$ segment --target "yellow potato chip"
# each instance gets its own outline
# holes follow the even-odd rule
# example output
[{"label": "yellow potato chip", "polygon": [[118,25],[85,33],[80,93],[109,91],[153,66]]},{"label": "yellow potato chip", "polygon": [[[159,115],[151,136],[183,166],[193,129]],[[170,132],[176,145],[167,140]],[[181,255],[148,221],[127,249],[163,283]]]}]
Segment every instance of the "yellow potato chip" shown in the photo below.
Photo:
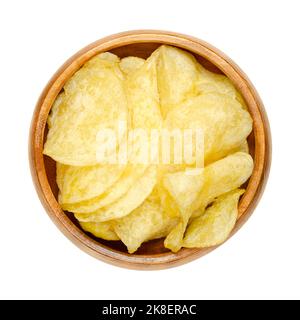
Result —
[{"label": "yellow potato chip", "polygon": [[100,196],[84,201],[76,203],[63,203],[60,201],[61,206],[65,210],[76,213],[86,213],[93,212],[102,207],[110,205],[122,196],[128,192],[129,188],[133,185],[138,178],[140,178],[145,171],[147,167],[146,165],[128,165],[119,180],[115,183],[102,194]]},{"label": "yellow potato chip", "polygon": [[163,179],[163,184],[166,189],[174,200],[178,207],[180,211],[183,211],[190,208],[193,204],[197,198],[203,186],[204,182],[204,178],[202,170],[205,169],[191,169],[187,171],[182,171],[169,174],[166,174]]},{"label": "yellow potato chip", "polygon": [[169,249],[173,252],[175,253],[177,252],[181,249],[183,236],[188,222],[188,214],[184,213],[181,220],[180,221],[167,236],[164,241],[164,246]]},{"label": "yellow potato chip", "polygon": [[112,224],[109,220],[108,222],[101,222],[97,223],[89,222],[80,222],[82,229],[93,234],[95,236],[99,238],[101,238],[105,240],[120,240],[113,228]]},{"label": "yellow potato chip", "polygon": [[177,222],[177,219],[164,212],[159,202],[155,201],[151,201],[151,199],[146,199],[144,203],[128,215],[123,218],[112,221],[116,233],[120,238],[123,243],[127,246],[129,253],[135,252],[143,242],[154,239],[164,237],[173,229]]},{"label": "yellow potato chip", "polygon": [[57,96],[51,108],[51,111],[49,116],[48,117],[47,122],[49,130],[51,127],[52,129],[55,120],[58,116],[59,111],[60,107],[64,102],[66,98],[65,92],[63,91]]},{"label": "yellow potato chip", "polygon": [[197,210],[199,208],[203,208],[203,209],[217,197],[221,195],[239,187],[248,180],[252,173],[253,169],[253,161],[252,157],[248,154],[241,152],[236,153],[228,156],[207,166],[203,171],[204,177],[204,186],[194,204],[194,210]]},{"label": "yellow potato chip", "polygon": [[149,166],[142,177],[135,182],[129,189],[127,193],[109,206],[101,208],[91,213],[75,213],[75,217],[80,221],[87,222],[99,222],[106,221],[123,217],[127,215],[136,208],[149,196],[153,189],[157,180],[157,170],[155,166]]},{"label": "yellow potato chip", "polygon": [[178,207],[174,201],[174,200],[164,186],[161,183],[156,185],[157,190],[159,190],[159,194],[160,200],[163,210],[173,217],[180,217],[180,213]]},{"label": "yellow potato chip", "polygon": [[147,60],[137,71],[129,75],[126,82],[126,88],[129,110],[131,111],[132,125],[133,128],[142,128],[144,129],[159,128],[162,122],[159,102],[159,98],[157,86],[157,74],[156,69],[157,53],[153,53]]},{"label": "yellow potato chip", "polygon": [[222,94],[237,100],[244,109],[245,107],[245,103],[240,93],[236,89],[230,79],[223,75],[214,73],[207,70],[199,64],[198,67],[199,72],[199,76],[196,82],[197,89],[198,89],[200,94],[215,93]]},{"label": "yellow potato chip", "polygon": [[60,177],[62,170],[63,172],[63,177],[59,178],[63,180],[63,184],[59,187],[61,195],[60,200],[61,204],[74,203],[90,199],[102,194],[104,192],[118,180],[122,173],[126,165],[108,164],[83,167],[70,166],[61,164],[57,165],[64,168],[57,173],[57,177]]},{"label": "yellow potato chip", "polygon": [[243,194],[244,190],[236,189],[217,198],[217,200],[207,209],[203,215],[193,220],[188,227],[183,242],[183,247],[192,248],[196,247],[200,248],[204,248],[218,245],[222,243],[227,239],[235,225],[238,215],[238,205],[239,197]]},{"label": "yellow potato chip", "polygon": [[[232,148],[234,149],[228,150],[226,151],[228,152],[223,151],[222,154],[219,154],[219,158],[222,158],[222,156],[226,157],[227,156],[233,154],[237,152],[242,152],[250,154],[249,153],[249,148],[247,140],[245,139],[239,146]],[[220,159],[213,159],[209,161],[206,161],[206,165],[208,165],[215,161]]]},{"label": "yellow potato chip", "polygon": [[[132,128],[145,128],[143,129],[159,128],[161,124],[161,119],[156,82],[156,71],[155,56],[153,56],[136,72],[128,77],[128,80],[126,86],[127,90],[127,94],[132,120],[131,119]],[[142,154],[142,150],[138,149],[139,150],[133,150],[130,155],[130,162],[120,178],[114,185],[103,194],[93,199],[83,202],[71,204],[66,203],[62,203],[62,207],[66,210],[77,213],[88,213],[110,205],[119,198],[123,196],[141,175],[142,175],[148,166],[137,163]]]},{"label": "yellow potato chip", "polygon": [[119,63],[113,60],[107,54],[94,57],[90,60],[68,80],[64,87],[64,92],[59,96],[49,117],[49,130],[44,148],[44,153],[59,162],[70,165],[79,166],[94,165],[98,163],[97,156],[98,147],[97,139],[97,135],[100,129],[113,129],[116,133],[119,126],[119,121],[127,121],[127,106],[124,86],[123,75],[119,68]]},{"label": "yellow potato chip", "polygon": [[[59,201],[61,203],[72,203],[82,201],[93,198],[101,194],[115,182],[119,178],[125,166],[113,164],[106,164],[83,167],[64,165],[57,162],[57,180],[63,181],[63,184],[58,181],[58,186],[60,190]],[[53,117],[55,120],[58,110],[58,107],[66,93],[61,93],[57,98],[52,108],[52,117],[49,118],[48,124],[51,129]],[[113,62],[119,62],[119,57],[107,52],[99,55],[99,59],[101,59]]]},{"label": "yellow potato chip", "polygon": [[[253,169],[253,161],[250,155],[240,152],[236,153],[211,164],[204,168],[201,174],[203,176],[197,177],[203,182],[199,182],[200,188],[199,193],[195,192],[194,200],[189,206],[184,209],[180,206],[179,209],[181,216],[181,220],[175,228],[170,233],[165,240],[165,246],[175,252],[177,252],[182,246],[182,239],[188,222],[191,215],[197,216],[202,214],[208,204],[212,202],[215,198],[223,194],[239,187],[250,177]],[[180,193],[184,194],[183,189]],[[174,198],[175,203],[178,200]],[[174,190],[172,194],[176,194]],[[177,186],[174,183],[174,188]],[[179,190],[182,187],[178,187]]]},{"label": "yellow potato chip", "polygon": [[217,94],[204,94],[187,100],[169,113],[164,124],[167,128],[174,129],[178,128],[183,129],[201,129],[204,137],[204,158],[206,164],[219,159],[227,155],[229,151],[241,145],[252,130],[252,118],[246,110],[242,109],[240,103],[223,95]]},{"label": "yellow potato chip", "polygon": [[241,94],[236,89],[231,81],[226,76],[214,73],[207,70],[197,61],[193,55],[183,50],[173,47],[163,45],[156,50],[159,52],[158,67],[158,86],[160,95],[163,118],[175,107],[187,99],[201,94],[214,93],[218,93],[237,100],[245,110],[246,106]]},{"label": "yellow potato chip", "polygon": [[[131,117],[132,132],[132,140],[128,139],[128,146],[132,153],[130,161],[134,165],[138,163],[146,164],[150,164],[150,144],[144,146],[150,139],[151,129],[159,129],[162,123],[162,119],[159,104],[159,98],[157,86],[157,79],[156,66],[157,54],[152,54],[142,66],[135,72],[129,74],[126,80],[126,90],[129,109]],[[139,136],[140,129],[146,135]],[[142,152],[145,147],[146,153]]]},{"label": "yellow potato chip", "polygon": [[[120,58],[116,55],[109,52],[102,52],[104,53],[100,53],[98,56],[100,59],[116,63],[120,63]],[[90,59],[89,63],[93,63],[95,61],[91,60]]]},{"label": "yellow potato chip", "polygon": [[[175,252],[177,252],[181,247],[182,239],[188,222],[193,210],[193,205],[200,193],[203,187],[204,181],[203,169],[192,169],[187,171],[183,171],[165,175],[163,180],[163,184],[166,189],[172,198],[173,202],[177,205],[177,212],[180,214],[180,218],[179,223],[175,227],[168,235],[164,242],[165,246]],[[176,211],[173,206],[173,212]]]},{"label": "yellow potato chip", "polygon": [[144,65],[145,61],[144,59],[137,57],[131,56],[127,56],[129,57],[122,58],[120,64],[120,68],[125,75],[128,75],[134,72]]},{"label": "yellow potato chip", "polygon": [[196,82],[199,75],[198,64],[195,58],[189,53],[174,47],[162,45],[155,52],[159,52],[157,66],[157,80],[160,97],[162,115],[165,117],[169,111],[189,97],[195,96],[198,92],[197,91]]}]

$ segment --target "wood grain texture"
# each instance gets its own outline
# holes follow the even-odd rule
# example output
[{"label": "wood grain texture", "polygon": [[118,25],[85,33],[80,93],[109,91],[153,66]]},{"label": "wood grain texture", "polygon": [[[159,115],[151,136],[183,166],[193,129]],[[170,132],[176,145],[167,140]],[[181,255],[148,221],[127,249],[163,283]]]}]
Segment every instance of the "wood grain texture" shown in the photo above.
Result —
[{"label": "wood grain texture", "polygon": [[118,241],[105,241],[94,237],[90,234],[84,232],[70,213],[62,211],[57,201],[58,190],[55,180],[55,162],[47,156],[43,156],[42,152],[47,130],[46,121],[53,102],[67,80],[89,59],[100,52],[110,51],[122,57],[131,55],[146,58],[161,44],[173,45],[191,52],[204,66],[212,71],[225,74],[234,84],[243,96],[253,119],[253,131],[248,140],[250,147],[250,151],[254,159],[254,171],[246,186],[246,191],[239,203],[239,218],[232,235],[243,225],[250,216],[257,204],[263,192],[268,176],[271,160],[271,139],[268,121],[262,102],[254,87],[247,77],[235,63],[224,54],[204,41],[188,36],[171,32],[152,30],[140,30],[121,33],[104,38],[93,43],[81,50],[68,60],[53,76],[43,91],[37,103],[32,120],[30,133],[29,150],[30,165],[33,179],[37,192],[43,205],[50,217],[62,232],[81,249],[99,259],[117,266],[133,269],[142,269],[147,270],[168,268],[180,265],[200,257],[214,249],[182,249],[177,253],[173,253],[166,250],[163,245],[163,240],[154,240],[144,244],[135,254],[128,254],[124,245]]}]

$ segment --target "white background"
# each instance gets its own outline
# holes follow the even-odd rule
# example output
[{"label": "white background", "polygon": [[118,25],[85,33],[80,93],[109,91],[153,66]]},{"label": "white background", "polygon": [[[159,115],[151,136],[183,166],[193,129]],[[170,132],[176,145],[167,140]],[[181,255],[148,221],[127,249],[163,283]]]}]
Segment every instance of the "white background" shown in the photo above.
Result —
[{"label": "white background", "polygon": [[[1,160],[0,183],[1,211],[0,228],[0,298],[18,298],[149,299],[153,298],[178,299],[189,299],[300,298],[300,220],[299,195],[300,72],[299,1],[201,1],[197,0],[147,1],[11,1],[1,1],[0,8],[0,98],[1,103],[0,116]],[[114,267],[98,261],[81,251],[62,235],[48,217],[40,203],[33,186],[29,169],[27,152],[28,132],[32,114],[37,98],[49,78],[66,59],[82,47],[99,38],[121,31],[144,28],[163,29],[184,33],[204,39],[223,51],[239,64],[252,80],[264,101],[271,125],[273,140],[273,159],[271,173],[265,193],[253,216],[235,236],[218,249],[201,259],[177,268],[154,272],[133,271]]]}]

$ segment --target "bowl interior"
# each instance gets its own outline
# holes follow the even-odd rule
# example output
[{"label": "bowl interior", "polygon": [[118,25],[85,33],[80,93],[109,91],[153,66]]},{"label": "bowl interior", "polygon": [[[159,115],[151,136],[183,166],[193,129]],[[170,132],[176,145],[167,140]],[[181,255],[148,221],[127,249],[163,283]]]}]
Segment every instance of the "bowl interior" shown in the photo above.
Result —
[{"label": "bowl interior", "polygon": [[[145,43],[138,43],[121,46],[115,48],[109,51],[117,55],[121,58],[128,56],[135,56],[143,58],[149,57],[154,50],[162,44],[160,43],[147,42]],[[130,256],[143,255],[152,256],[171,253],[170,251],[163,246],[163,239],[157,239],[145,243],[133,254]],[[56,162],[47,156],[44,156],[44,162],[47,178],[53,194],[57,200],[58,192],[58,188],[56,182]],[[127,250],[124,244],[120,241],[107,241],[94,237],[91,233],[86,233],[86,235],[98,243],[117,252],[127,255]],[[216,73],[223,74],[221,70],[209,61],[202,57],[193,53],[196,59],[207,69]],[[255,142],[254,136],[252,133],[248,139],[250,153],[254,158]],[[70,221],[83,231],[71,212],[65,212]],[[46,125],[44,139],[46,138],[48,129]],[[247,188],[247,183],[243,186]],[[189,249],[180,249],[183,250],[191,250]]]}]

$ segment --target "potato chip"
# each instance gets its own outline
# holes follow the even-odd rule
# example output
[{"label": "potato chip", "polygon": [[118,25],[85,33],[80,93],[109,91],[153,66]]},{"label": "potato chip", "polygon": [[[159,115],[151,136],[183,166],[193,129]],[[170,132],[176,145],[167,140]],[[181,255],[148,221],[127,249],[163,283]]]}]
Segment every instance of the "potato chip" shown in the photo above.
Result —
[{"label": "potato chip", "polygon": [[102,194],[104,192],[118,180],[122,173],[126,165],[109,164],[92,166],[82,167],[70,166],[59,164],[64,167],[63,172],[63,184],[60,188],[61,196],[60,200],[62,204],[70,203],[74,203],[90,199]]},{"label": "potato chip", "polygon": [[[128,100],[132,117],[131,123],[133,128],[159,128],[161,124],[161,118],[158,101],[158,95],[156,83],[156,71],[155,56],[153,56],[136,72],[128,77],[128,81],[126,87]],[[141,164],[137,164],[138,160],[141,156],[141,150],[135,150],[129,155],[131,164],[129,164],[120,179],[106,192],[98,197],[84,202],[72,204],[62,203],[62,207],[66,210],[77,213],[86,213],[95,211],[105,206],[109,206],[120,197],[124,195],[139,177],[143,174],[147,167]]]},{"label": "potato chip", "polygon": [[174,47],[162,45],[157,51],[159,53],[157,65],[157,80],[160,97],[161,109],[164,118],[168,113],[172,109],[187,98],[194,96],[198,93],[197,90],[196,83],[199,73],[196,59],[189,53]]},{"label": "potato chip", "polygon": [[70,165],[81,166],[94,165],[98,163],[97,156],[98,145],[97,142],[97,135],[100,129],[106,128],[111,129],[117,132],[119,125],[119,121],[127,121],[127,106],[124,86],[123,75],[119,68],[119,63],[115,61],[111,61],[111,56],[106,54],[94,57],[90,60],[68,80],[64,87],[64,93],[59,95],[58,99],[54,104],[54,108],[49,117],[49,130],[44,148],[44,153],[59,162]]},{"label": "potato chip", "polygon": [[131,213],[123,218],[112,221],[116,233],[120,238],[123,243],[127,246],[129,253],[135,252],[143,242],[154,239],[164,237],[173,229],[177,222],[177,219],[164,212],[159,202],[157,201],[151,201],[151,198],[144,201],[145,202]]},{"label": "potato chip", "polygon": [[[159,128],[161,124],[161,116],[159,106],[159,100],[156,81],[156,56],[152,55],[136,72],[128,75],[126,89],[128,104],[131,114],[131,120],[132,128],[142,128],[144,129]],[[147,181],[147,173],[136,182],[136,186],[134,185],[129,189],[127,194],[122,198],[118,199],[115,204],[111,204],[112,208],[102,208],[95,212],[90,214],[90,219],[95,216],[101,216],[99,221],[108,220],[115,217],[116,214],[119,217],[126,215],[132,210],[136,208],[152,190],[155,183],[156,175],[156,169],[150,167],[147,171],[150,177]],[[137,159],[140,155],[140,149],[131,156],[132,168],[129,164],[129,170],[135,170]],[[131,197],[136,196],[135,201],[129,201],[128,208],[133,208],[129,210],[122,208],[119,210],[120,205],[124,205],[128,195]],[[148,186],[142,186],[140,195],[137,195],[140,183],[139,181],[149,182]],[[106,215],[102,212],[108,212],[107,209],[111,212],[118,210],[120,211],[118,213],[114,212]],[[148,191],[143,193],[143,189]],[[121,204],[118,205],[119,201]]]},{"label": "potato chip", "polygon": [[[222,158],[223,155],[225,157],[231,154],[233,154],[237,152],[242,152],[250,154],[249,153],[249,148],[247,140],[245,139],[239,146],[233,148],[233,149],[226,151],[228,152],[223,151],[222,156],[219,153],[219,158]],[[215,161],[213,158],[212,160],[208,161],[206,161],[206,165],[208,165]],[[218,160],[220,159],[215,159]]]},{"label": "potato chip", "polygon": [[126,75],[128,75],[134,72],[138,69],[144,65],[145,61],[144,59],[137,57],[131,56],[127,56],[129,57],[122,58],[120,64],[120,68],[122,72]]},{"label": "potato chip", "polygon": [[160,201],[163,209],[166,212],[171,216],[174,217],[180,217],[180,213],[176,204],[171,196],[164,186],[163,187],[162,183],[158,183],[156,186],[156,187],[159,192]]},{"label": "potato chip", "polygon": [[[189,206],[178,205],[181,216],[181,220],[177,226],[170,233],[165,240],[165,246],[175,252],[176,252],[181,248],[183,235],[188,222],[191,215],[196,216],[201,215],[208,204],[212,202],[215,198],[225,193],[237,188],[245,182],[251,174],[253,169],[253,160],[249,154],[238,152],[211,164],[204,168],[200,176],[192,176],[196,180],[198,177],[199,192],[195,191],[192,192],[195,195],[192,203],[190,198],[188,202]],[[181,186],[177,186],[183,196],[184,192],[181,188]],[[176,183],[171,186],[176,189]],[[186,194],[191,193],[187,188]],[[175,195],[177,191],[171,191]],[[178,197],[173,200],[177,202]],[[182,200],[184,205],[185,205],[184,199]],[[194,185],[197,186],[196,182]]]},{"label": "potato chip", "polygon": [[117,200],[117,201],[106,207],[101,208],[91,213],[75,213],[75,217],[80,221],[89,222],[99,222],[106,221],[123,217],[127,215],[132,211],[138,207],[149,195],[152,191],[154,187],[157,180],[157,171],[156,166],[149,166],[144,175],[133,184],[125,195]]},{"label": "potato chip", "polygon": [[229,151],[241,145],[252,130],[252,121],[251,117],[247,111],[241,108],[240,103],[223,95],[217,94],[204,94],[187,100],[169,113],[165,122],[165,127],[172,129],[178,128],[183,129],[201,129],[204,137],[204,154],[205,164],[219,159],[227,155]]},{"label": "potato chip", "polygon": [[222,94],[237,100],[245,110],[245,103],[240,93],[236,89],[230,79],[223,75],[214,73],[207,70],[202,66],[198,63],[199,76],[196,82],[196,86],[200,94],[217,93]]},{"label": "potato chip", "polygon": [[[162,119],[159,104],[159,98],[157,86],[157,79],[156,66],[157,54],[153,53],[147,60],[137,71],[128,75],[126,83],[127,100],[131,117],[132,131],[136,135],[132,135],[132,142],[129,135],[128,144],[129,148],[133,154],[131,156],[130,162],[134,165],[138,163],[146,164],[150,164],[150,145],[145,145],[146,142],[150,140],[151,129],[159,129],[162,123]],[[143,133],[146,133],[146,137],[137,135],[139,129],[142,129]],[[146,154],[142,151],[145,147]],[[132,149],[132,145],[138,148]],[[145,137],[147,141],[144,140]]]},{"label": "potato chip", "polygon": [[147,167],[146,165],[128,165],[119,180],[108,189],[104,193],[99,196],[89,200],[76,203],[63,203],[60,201],[62,208],[65,210],[76,213],[86,213],[93,212],[102,207],[108,206],[128,192],[129,188],[134,184],[136,180],[140,178],[145,171]]},{"label": "potato chip", "polygon": [[227,239],[235,225],[238,215],[238,204],[239,198],[244,191],[240,189],[236,189],[217,198],[217,200],[207,209],[203,215],[193,220],[187,229],[183,242],[183,246],[189,248],[204,248],[218,245],[222,243]]},{"label": "potato chip", "polygon": [[253,170],[253,161],[252,157],[248,154],[242,152],[238,152],[211,164],[206,167],[203,172],[204,176],[204,186],[199,196],[194,204],[194,210],[197,210],[199,208],[203,208],[203,209],[217,197],[232,190],[237,188],[247,181],[251,175]]},{"label": "potato chip", "polygon": [[101,238],[105,240],[120,240],[120,239],[115,232],[113,228],[112,224],[109,220],[108,222],[101,222],[97,223],[89,222],[80,222],[82,229],[93,234],[95,236],[99,238]]},{"label": "potato chip", "polygon": [[234,99],[238,101],[245,110],[247,108],[241,95],[236,89],[231,81],[226,76],[214,73],[207,70],[200,64],[198,63],[193,55],[183,50],[173,47],[164,45],[159,48],[158,71],[158,85],[161,101],[161,106],[163,117],[165,117],[168,113],[170,111],[185,100],[202,94],[213,93],[218,93]]},{"label": "potato chip", "polygon": [[159,98],[157,86],[157,74],[156,69],[157,53],[153,53],[147,60],[137,71],[128,76],[126,84],[126,88],[129,110],[131,111],[132,125],[133,128],[142,128],[144,129],[159,128],[162,121],[159,102]]},{"label": "potato chip", "polygon": [[204,182],[204,177],[202,173],[202,169],[193,169],[186,171],[182,171],[169,174],[166,174],[163,179],[163,184],[166,189],[174,200],[178,207],[180,211],[184,211],[192,206],[199,194],[203,186]]},{"label": "potato chip", "polygon": [[[193,210],[193,205],[200,193],[203,187],[204,181],[203,169],[197,169],[191,169],[187,171],[183,171],[165,175],[163,182],[164,186],[171,196],[173,201],[177,206],[177,211],[180,215],[180,219],[177,225],[168,235],[164,242],[165,246],[175,252],[176,252],[181,248],[182,240],[186,227]],[[173,213],[175,210],[173,207]]]},{"label": "potato chip", "polygon": [[[120,58],[116,55],[109,52],[102,52],[104,53],[100,53],[98,56],[100,59],[116,63],[120,63]],[[93,60],[90,60],[89,63],[93,64]]]},{"label": "potato chip", "polygon": [[63,91],[57,96],[51,108],[51,111],[49,116],[48,117],[47,122],[49,130],[51,127],[52,129],[55,120],[58,116],[59,111],[60,107],[64,102],[66,98],[65,92]]},{"label": "potato chip", "polygon": [[[118,179],[124,170],[124,166],[112,164],[112,165],[107,164],[83,167],[65,165],[57,163],[57,180],[63,180],[63,185],[57,181],[60,190],[59,203],[72,203],[82,201],[93,198],[104,192],[108,188]],[[49,118],[48,124],[51,129],[52,124],[51,120],[57,117],[58,108],[65,93],[58,96],[52,108],[52,117]],[[119,62],[119,57],[107,52],[97,56],[101,59],[113,62]]]}]

